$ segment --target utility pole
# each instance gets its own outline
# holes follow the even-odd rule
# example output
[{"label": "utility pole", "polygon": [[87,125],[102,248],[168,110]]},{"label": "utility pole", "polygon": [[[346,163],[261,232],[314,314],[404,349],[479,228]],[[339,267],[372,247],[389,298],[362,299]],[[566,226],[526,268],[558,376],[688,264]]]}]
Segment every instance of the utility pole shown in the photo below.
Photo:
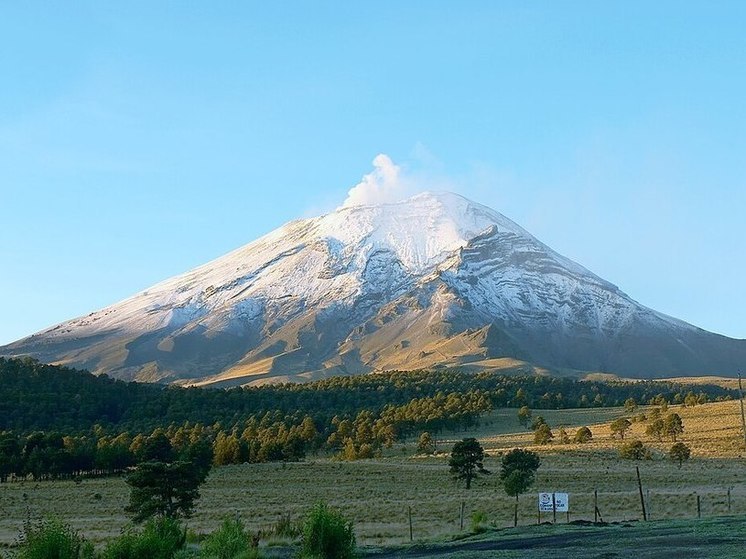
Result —
[{"label": "utility pole", "polygon": [[741,415],[743,434],[744,438],[744,442],[746,445],[746,416],[744,412],[743,391],[742,386],[741,375],[739,372],[738,376],[739,394],[739,398]]}]

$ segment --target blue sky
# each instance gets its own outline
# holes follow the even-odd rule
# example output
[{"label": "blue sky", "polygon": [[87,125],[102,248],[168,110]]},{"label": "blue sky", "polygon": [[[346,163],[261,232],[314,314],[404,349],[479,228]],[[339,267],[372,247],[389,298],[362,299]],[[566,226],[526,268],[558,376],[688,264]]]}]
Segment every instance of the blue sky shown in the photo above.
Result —
[{"label": "blue sky", "polygon": [[503,213],[555,249],[616,284],[640,302],[703,328],[746,339],[744,224],[746,184],[746,2],[202,2],[27,2],[3,3],[0,16],[0,344],[114,302],[248,242],[291,219],[328,211],[339,205],[381,152],[399,164]]}]

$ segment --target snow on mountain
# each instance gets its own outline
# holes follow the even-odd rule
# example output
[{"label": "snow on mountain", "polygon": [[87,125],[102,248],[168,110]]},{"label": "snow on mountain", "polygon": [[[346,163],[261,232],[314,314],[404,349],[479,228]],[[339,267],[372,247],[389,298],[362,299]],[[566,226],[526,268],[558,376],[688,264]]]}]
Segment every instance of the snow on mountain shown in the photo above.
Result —
[{"label": "snow on mountain", "polygon": [[635,376],[660,376],[678,374],[734,374],[746,354],[745,342],[711,334],[641,306],[611,284],[556,253],[500,213],[451,193],[424,193],[398,203],[345,206],[318,218],[294,221],[237,250],[186,273],[167,280],[110,307],[64,323],[0,349],[0,355],[32,354],[44,361],[64,363],[125,378],[226,384],[308,379],[331,374],[352,374],[384,369],[461,365],[473,368],[493,366],[496,358],[514,358],[547,367],[609,371]]}]

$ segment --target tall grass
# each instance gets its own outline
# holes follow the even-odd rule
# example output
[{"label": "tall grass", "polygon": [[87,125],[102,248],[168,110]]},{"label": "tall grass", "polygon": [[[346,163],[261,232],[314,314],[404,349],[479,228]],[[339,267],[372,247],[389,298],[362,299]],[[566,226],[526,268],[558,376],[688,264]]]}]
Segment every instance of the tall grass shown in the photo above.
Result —
[{"label": "tall grass", "polygon": [[220,528],[205,539],[203,543],[201,557],[208,559],[255,559],[259,557],[258,550],[252,545],[251,536],[246,530],[242,522],[238,519],[229,517],[224,520]]},{"label": "tall grass", "polygon": [[186,538],[186,533],[176,520],[164,517],[152,519],[146,523],[142,532],[127,532],[108,544],[102,553],[102,559],[173,559],[176,553],[184,547]]},{"label": "tall grass", "polygon": [[356,542],[352,522],[345,519],[340,512],[329,508],[324,502],[317,503],[309,514],[304,525],[302,539],[300,557],[304,559],[351,559],[356,557]]},{"label": "tall grass", "polygon": [[29,518],[24,524],[23,530],[19,538],[17,559],[94,559],[94,554],[93,546],[67,525],[55,519],[49,519],[33,522]]}]

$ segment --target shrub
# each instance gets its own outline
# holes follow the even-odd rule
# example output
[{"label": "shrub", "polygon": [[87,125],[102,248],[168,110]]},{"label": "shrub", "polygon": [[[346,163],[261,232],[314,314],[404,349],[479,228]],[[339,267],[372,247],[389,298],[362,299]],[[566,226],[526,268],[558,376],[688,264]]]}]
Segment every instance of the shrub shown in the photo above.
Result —
[{"label": "shrub", "polygon": [[587,426],[583,426],[577,430],[574,436],[574,442],[581,444],[587,443],[587,442],[591,441],[593,437],[592,432]]},{"label": "shrub", "polygon": [[173,559],[178,550],[183,549],[186,539],[186,533],[176,520],[166,517],[159,517],[150,520],[146,523],[142,532],[127,532],[107,545],[102,555],[103,559],[142,559],[146,557],[150,559]]},{"label": "shrub", "polygon": [[247,532],[242,522],[238,519],[226,518],[220,528],[215,532],[209,535],[205,540],[202,547],[202,552],[203,556],[212,559],[253,559],[258,557],[258,550],[252,546],[251,537]]},{"label": "shrub", "polygon": [[337,511],[328,508],[324,502],[317,504],[310,512],[304,524],[303,530],[300,557],[308,559],[350,559],[356,557],[356,542],[352,522],[347,520]]},{"label": "shrub", "polygon": [[93,559],[94,555],[93,546],[80,535],[67,525],[57,520],[43,520],[36,523],[26,520],[19,541],[17,559]]},{"label": "shrub", "polygon": [[623,444],[620,448],[620,457],[627,459],[641,460],[651,458],[650,451],[645,447],[641,441],[637,440]]},{"label": "shrub", "polygon": [[471,516],[471,526],[470,526],[472,533],[480,533],[485,531],[485,525],[487,521],[486,514],[482,511],[474,511]]}]

